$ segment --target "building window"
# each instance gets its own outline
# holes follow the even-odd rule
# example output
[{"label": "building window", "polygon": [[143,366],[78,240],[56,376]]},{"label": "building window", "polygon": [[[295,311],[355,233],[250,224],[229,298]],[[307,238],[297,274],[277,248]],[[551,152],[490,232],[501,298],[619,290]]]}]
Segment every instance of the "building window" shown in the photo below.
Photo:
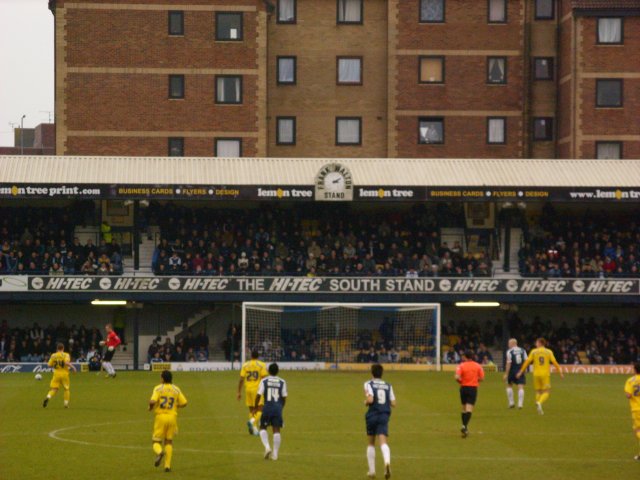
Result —
[{"label": "building window", "polygon": [[623,106],[623,81],[620,79],[600,79],[596,81],[596,107],[603,107],[618,108]]},{"label": "building window", "polygon": [[180,99],[184,98],[184,75],[169,75],[169,99]]},{"label": "building window", "polygon": [[422,118],[419,118],[418,129],[418,144],[444,144],[444,119],[440,117],[436,118],[432,117],[426,117]]},{"label": "building window", "polygon": [[337,83],[344,85],[362,85],[363,82],[362,77],[363,64],[362,57],[337,57]]},{"label": "building window", "polygon": [[336,117],[336,145],[348,146],[349,145],[362,145],[362,121],[360,117]]},{"label": "building window", "polygon": [[623,18],[598,18],[597,23],[597,44],[623,44]]},{"label": "building window", "polygon": [[296,0],[278,0],[277,5],[277,23],[294,24],[296,23]]},{"label": "building window", "polygon": [[296,117],[277,117],[276,124],[276,145],[296,145]]},{"label": "building window", "polygon": [[216,103],[225,104],[238,104],[242,103],[242,77],[238,76],[220,75],[222,76],[216,76]]},{"label": "building window", "polygon": [[337,0],[337,23],[342,24],[359,24],[363,23],[363,0]]},{"label": "building window", "polygon": [[241,41],[243,38],[243,14],[240,12],[216,12],[216,40],[229,41]]},{"label": "building window", "polygon": [[549,57],[544,58],[534,58],[534,78],[537,80],[552,80],[554,76],[554,65],[553,58]]},{"label": "building window", "polygon": [[547,20],[555,18],[555,0],[535,0],[535,20]]},{"label": "building window", "polygon": [[506,57],[488,57],[487,64],[487,83],[494,84],[506,84],[507,82],[506,61],[507,63]]},{"label": "building window", "polygon": [[183,11],[168,11],[168,31],[169,35],[175,35],[179,36],[184,35],[184,15]]},{"label": "building window", "polygon": [[548,141],[553,140],[553,118],[548,117],[540,118],[534,118],[533,123],[533,137],[535,141]]},{"label": "building window", "polygon": [[296,67],[297,61],[296,57],[283,57],[279,56],[277,59],[277,83],[286,85],[289,84],[296,84]]},{"label": "building window", "polygon": [[184,138],[168,138],[168,156],[173,157],[180,157],[184,156]]},{"label": "building window", "polygon": [[622,159],[622,142],[596,142],[596,159]]},{"label": "building window", "polygon": [[506,0],[488,0],[488,23],[507,23],[507,7]]},{"label": "building window", "polygon": [[443,23],[445,20],[445,0],[420,0],[420,22],[425,23]]},{"label": "building window", "polygon": [[423,56],[419,58],[419,83],[432,83],[439,84],[444,83],[445,69],[445,59],[441,56]]},{"label": "building window", "polygon": [[242,143],[241,139],[233,138],[220,138],[215,140],[215,145],[214,156],[217,157],[234,157],[234,158],[242,156]]},{"label": "building window", "polygon": [[489,117],[487,120],[487,144],[506,144],[506,117]]}]

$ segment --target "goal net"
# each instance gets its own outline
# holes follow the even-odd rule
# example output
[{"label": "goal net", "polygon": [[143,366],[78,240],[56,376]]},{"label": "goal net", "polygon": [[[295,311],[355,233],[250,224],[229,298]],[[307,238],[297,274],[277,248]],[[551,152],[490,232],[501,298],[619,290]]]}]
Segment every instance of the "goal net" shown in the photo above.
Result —
[{"label": "goal net", "polygon": [[440,369],[440,304],[370,304],[348,303],[294,303],[244,302],[242,308],[242,361],[250,357],[251,351],[258,350],[262,359],[268,362],[324,362],[332,364],[349,363],[383,363],[428,364]]}]

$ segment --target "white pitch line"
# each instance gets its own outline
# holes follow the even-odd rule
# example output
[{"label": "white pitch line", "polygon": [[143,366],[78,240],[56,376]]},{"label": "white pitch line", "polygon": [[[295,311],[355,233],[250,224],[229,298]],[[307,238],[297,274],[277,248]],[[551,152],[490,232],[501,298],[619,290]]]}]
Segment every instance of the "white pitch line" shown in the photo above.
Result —
[{"label": "white pitch line", "polygon": [[[394,455],[394,458],[408,460],[451,460],[474,461],[533,462],[588,463],[616,463],[629,461],[625,458],[586,458],[532,457],[498,457],[494,456],[474,457],[470,456],[464,457],[459,456],[399,455]],[[110,425],[141,423],[142,419],[133,421],[109,422],[97,424],[79,425],[57,429],[48,433],[49,438],[63,442],[94,447],[105,447],[134,450],[150,450],[149,447],[134,445],[119,445],[99,443],[60,437],[60,433],[81,428],[89,428]],[[181,452],[233,455],[246,455],[248,450],[219,450],[213,449],[209,450],[188,448],[180,448]],[[324,454],[320,456],[332,458],[359,458],[363,455],[355,454]],[[309,453],[285,453],[285,456],[308,457]],[[313,456],[319,456],[316,452]]]}]

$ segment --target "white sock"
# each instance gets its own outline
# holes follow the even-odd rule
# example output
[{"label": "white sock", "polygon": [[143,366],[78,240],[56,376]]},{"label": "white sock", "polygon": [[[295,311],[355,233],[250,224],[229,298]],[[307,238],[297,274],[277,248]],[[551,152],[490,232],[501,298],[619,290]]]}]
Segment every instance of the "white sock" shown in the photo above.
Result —
[{"label": "white sock", "polygon": [[374,446],[368,446],[367,449],[367,459],[368,463],[369,471],[368,473],[373,474],[375,473],[375,459],[376,455],[375,448]]},{"label": "white sock", "polygon": [[113,375],[115,372],[114,368],[110,362],[107,362],[107,370],[110,375]]},{"label": "white sock", "polygon": [[385,465],[389,465],[390,463],[390,448],[387,443],[380,446],[380,447]]},{"label": "white sock", "polygon": [[281,444],[281,434],[279,433],[274,433],[273,436],[273,458],[277,458],[279,449]]},{"label": "white sock", "polygon": [[509,406],[515,405],[514,404],[514,395],[513,388],[509,386],[510,387],[506,387],[506,392],[508,400]]},{"label": "white sock", "polygon": [[269,441],[268,432],[265,430],[261,430],[260,433],[260,438],[265,448],[265,450],[271,450],[269,443]]},{"label": "white sock", "polygon": [[521,407],[523,406],[525,393],[524,389],[519,389],[518,394],[518,406]]}]

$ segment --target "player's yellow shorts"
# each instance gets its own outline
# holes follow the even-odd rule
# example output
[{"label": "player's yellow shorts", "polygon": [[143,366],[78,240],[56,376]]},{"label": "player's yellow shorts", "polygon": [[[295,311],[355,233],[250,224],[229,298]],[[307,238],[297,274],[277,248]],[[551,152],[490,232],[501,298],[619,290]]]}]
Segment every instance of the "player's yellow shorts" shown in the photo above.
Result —
[{"label": "player's yellow shorts", "polygon": [[640,411],[632,411],[632,415],[633,429],[636,431],[640,431]]},{"label": "player's yellow shorts", "polygon": [[172,440],[174,436],[178,431],[177,420],[177,416],[175,415],[160,414],[155,416],[152,441]]},{"label": "player's yellow shorts", "polygon": [[59,374],[54,372],[52,379],[50,383],[50,389],[56,389],[63,388],[68,391],[70,387],[70,381],[68,373],[63,373]]},{"label": "player's yellow shorts", "polygon": [[[258,389],[256,388],[254,389],[245,389],[245,397],[246,405],[249,407],[254,407],[255,405],[255,400],[257,395]],[[262,397],[259,403],[259,405],[263,405],[264,403],[264,398]]]},{"label": "player's yellow shorts", "polygon": [[535,374],[533,378],[534,382],[534,390],[546,390],[551,388],[550,379],[550,375],[538,375],[537,377]]}]

